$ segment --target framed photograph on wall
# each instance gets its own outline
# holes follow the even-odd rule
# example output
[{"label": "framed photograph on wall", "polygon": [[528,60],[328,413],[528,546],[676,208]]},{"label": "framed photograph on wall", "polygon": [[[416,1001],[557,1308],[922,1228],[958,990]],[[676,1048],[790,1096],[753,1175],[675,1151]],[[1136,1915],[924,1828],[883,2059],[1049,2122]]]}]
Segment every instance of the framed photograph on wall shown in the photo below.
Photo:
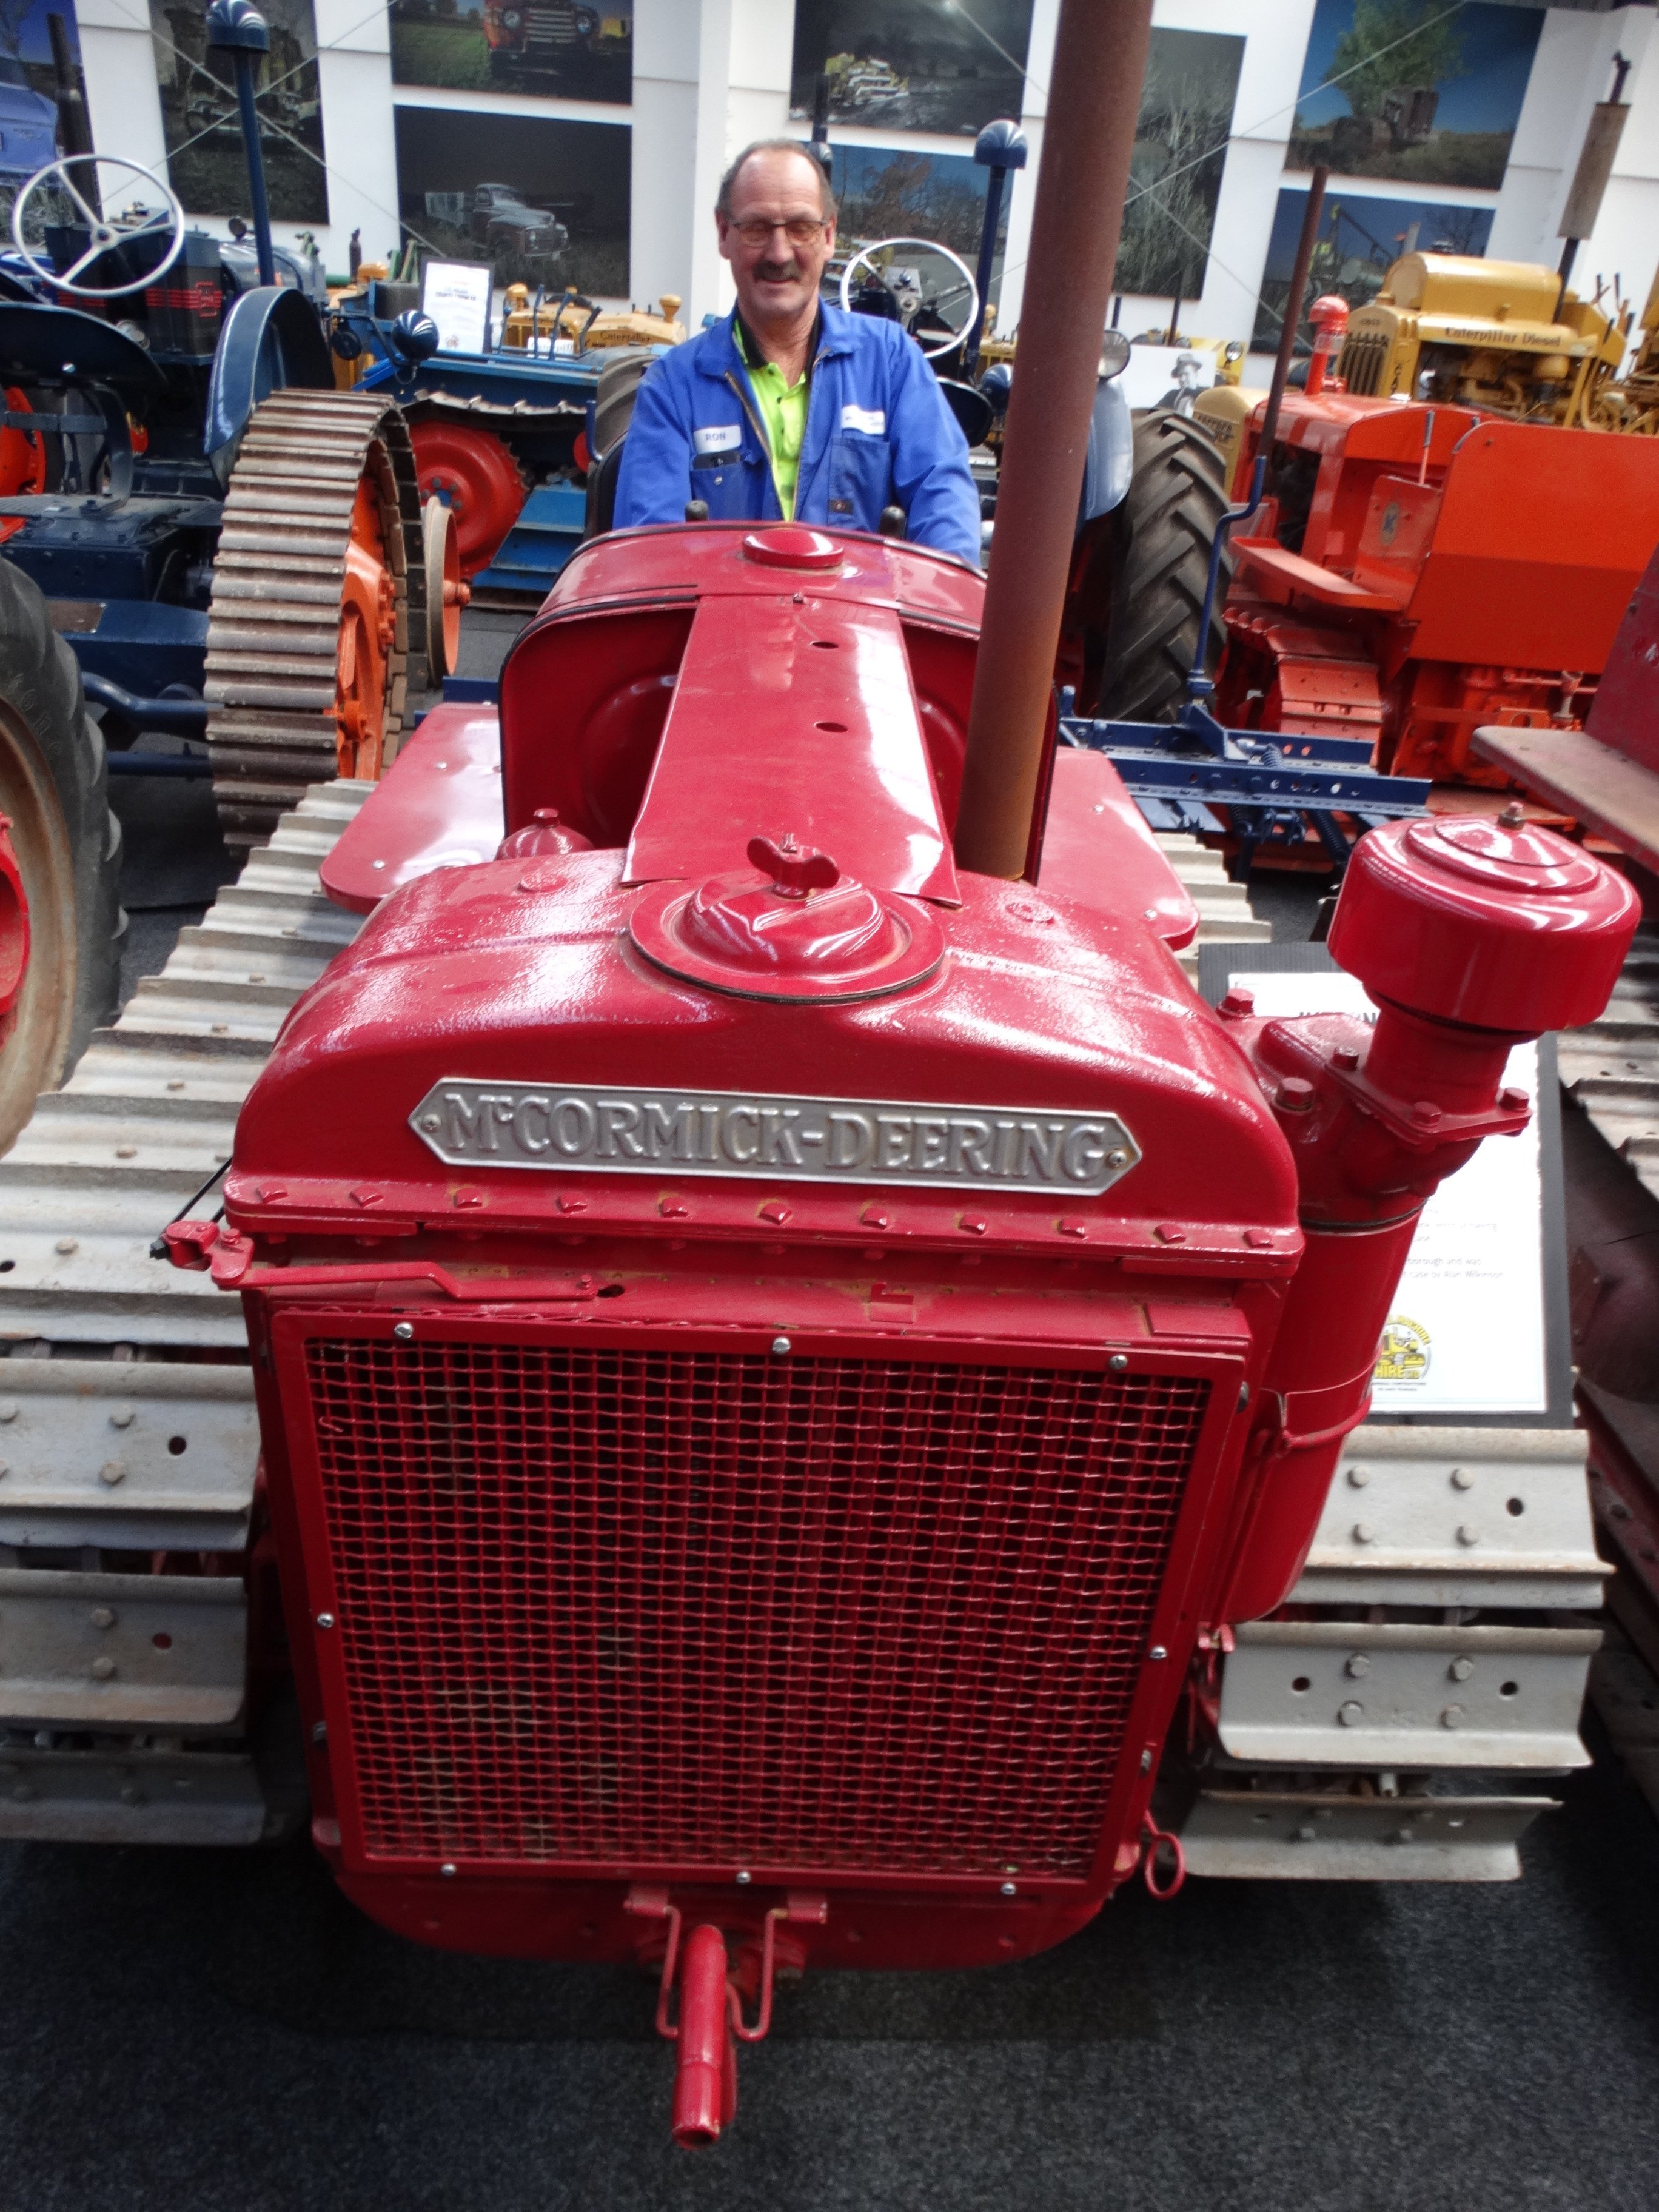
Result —
[{"label": "framed photograph on wall", "polygon": [[1322,161],[1341,174],[1495,190],[1500,189],[1544,20],[1543,9],[1474,0],[1450,8],[1443,0],[1319,0],[1310,33],[1286,167],[1306,170]]},{"label": "framed photograph on wall", "polygon": [[[169,175],[173,189],[188,213],[217,216],[251,216],[246,169],[231,56],[206,47],[204,10],[150,1],[150,19]],[[325,224],[330,218],[313,0],[259,0],[270,39],[259,73],[257,101],[270,212],[277,221]]]},{"label": "framed photograph on wall", "polygon": [[1022,111],[1025,60],[1030,38],[1033,0],[974,0],[971,9],[942,6],[938,0],[796,0],[790,113],[811,120],[823,82],[829,119],[884,131],[910,130],[972,135],[997,117],[1018,118]]},{"label": "framed photograph on wall", "polygon": [[532,4],[514,0],[391,0],[389,11],[393,81],[399,84],[464,90],[498,90],[564,99],[627,105],[632,98],[633,6],[629,4]]},{"label": "framed photograph on wall", "polygon": [[[838,204],[839,244],[843,249],[880,238],[904,235],[940,241],[974,265],[982,228],[989,172],[967,155],[950,155],[835,143],[831,148],[831,185]],[[1006,199],[999,240],[999,254],[1006,233]]]},{"label": "framed photograph on wall", "polygon": [[556,295],[568,285],[592,297],[627,298],[629,292],[631,130],[626,125],[475,110],[398,106],[395,112],[399,212],[405,232],[436,259],[488,264],[496,287],[518,282]]},{"label": "framed photograph on wall", "polygon": [[[61,130],[58,104],[61,68],[64,88],[85,99],[74,0],[7,0],[0,8],[0,211],[8,216],[15,193],[32,174],[56,160]],[[54,53],[53,21],[58,23],[58,50]]]},{"label": "framed photograph on wall", "polygon": [[[1338,294],[1353,308],[1365,305],[1382,289],[1390,264],[1407,253],[1419,252],[1477,256],[1484,255],[1495,215],[1493,209],[1345,193],[1333,183],[1324,201],[1307,291],[1310,301],[1322,294]],[[1258,351],[1275,351],[1289,295],[1290,281],[1308,196],[1304,188],[1286,187],[1279,195],[1261,292],[1252,347]]]},{"label": "framed photograph on wall", "polygon": [[1154,27],[1144,82],[1115,283],[1116,292],[1192,299],[1202,291],[1246,40],[1241,36]]}]

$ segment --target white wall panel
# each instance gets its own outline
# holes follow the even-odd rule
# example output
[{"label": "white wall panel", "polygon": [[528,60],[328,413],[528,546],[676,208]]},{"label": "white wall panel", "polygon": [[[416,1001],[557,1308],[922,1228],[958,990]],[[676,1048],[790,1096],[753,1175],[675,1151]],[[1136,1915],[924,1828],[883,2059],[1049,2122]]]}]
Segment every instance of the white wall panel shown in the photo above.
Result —
[{"label": "white wall panel", "polygon": [[[394,103],[633,124],[631,289],[640,301],[677,291],[691,323],[731,305],[730,276],[716,252],[711,210],[720,172],[744,143],[790,131],[788,98],[794,11],[793,0],[636,0],[633,110],[501,92],[460,93],[392,85],[386,9],[356,0],[316,0],[325,140],[330,161],[331,223],[318,234],[331,268],[343,268],[350,230],[360,229],[366,254],[382,255],[397,237]],[[1596,235],[1580,249],[1578,275],[1618,274],[1639,306],[1659,258],[1659,47],[1650,9],[1630,6],[1601,15],[1559,8],[1547,13],[1504,187],[1496,198],[1492,253],[1555,263],[1555,226],[1592,104],[1607,94],[1615,47],[1637,64],[1627,91],[1632,111]],[[1249,337],[1279,191],[1302,180],[1282,171],[1316,0],[1157,0],[1155,22],[1166,28],[1244,35],[1246,43],[1203,295],[1182,308],[1183,325],[1206,336]],[[144,0],[81,0],[79,20],[94,135],[100,149],[156,166],[165,156]],[[1060,0],[1036,0],[1021,121],[1031,146],[1031,166],[1011,180],[1008,248],[998,318],[1005,331],[1018,324]],[[896,145],[941,155],[967,151],[960,137],[836,127],[837,143]],[[1413,196],[1492,205],[1491,194],[1346,179],[1343,189],[1364,196]],[[1126,300],[1124,327],[1144,330],[1169,312],[1167,301]]]},{"label": "white wall panel", "polygon": [[[360,230],[364,258],[382,259],[401,244],[389,46],[322,49],[319,40],[319,66],[325,150],[328,165],[329,223],[315,231],[329,272],[346,273],[351,233]],[[272,228],[276,236],[292,238],[301,226],[277,223]]]},{"label": "white wall panel", "polygon": [[86,0],[76,10],[94,146],[100,153],[135,161],[164,176],[166,173],[163,125],[147,9],[131,0]]},{"label": "white wall panel", "polygon": [[671,291],[690,303],[696,198],[701,27],[701,0],[638,0],[635,9],[632,121],[630,286],[635,297],[644,303]]}]

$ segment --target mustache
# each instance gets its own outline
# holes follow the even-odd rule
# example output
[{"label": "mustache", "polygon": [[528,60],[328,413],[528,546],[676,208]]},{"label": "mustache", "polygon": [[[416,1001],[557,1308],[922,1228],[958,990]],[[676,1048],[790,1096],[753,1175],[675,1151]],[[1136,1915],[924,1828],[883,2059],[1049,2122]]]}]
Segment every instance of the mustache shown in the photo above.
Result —
[{"label": "mustache", "polygon": [[764,281],[781,282],[799,276],[801,273],[798,261],[793,256],[784,261],[762,260],[755,265],[754,275]]}]

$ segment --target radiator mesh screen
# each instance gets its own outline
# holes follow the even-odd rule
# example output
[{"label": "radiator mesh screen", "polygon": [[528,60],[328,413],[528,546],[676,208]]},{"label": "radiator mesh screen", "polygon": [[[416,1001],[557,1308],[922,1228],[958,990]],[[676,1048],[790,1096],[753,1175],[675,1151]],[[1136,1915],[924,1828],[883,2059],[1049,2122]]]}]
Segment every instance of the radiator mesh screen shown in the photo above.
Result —
[{"label": "radiator mesh screen", "polygon": [[391,1344],[317,1338],[307,1343],[309,1381],[349,1692],[352,1755],[369,1855],[984,1873],[1083,1874],[1091,1861],[1210,1386],[1207,1380],[909,1361],[475,1343]]}]

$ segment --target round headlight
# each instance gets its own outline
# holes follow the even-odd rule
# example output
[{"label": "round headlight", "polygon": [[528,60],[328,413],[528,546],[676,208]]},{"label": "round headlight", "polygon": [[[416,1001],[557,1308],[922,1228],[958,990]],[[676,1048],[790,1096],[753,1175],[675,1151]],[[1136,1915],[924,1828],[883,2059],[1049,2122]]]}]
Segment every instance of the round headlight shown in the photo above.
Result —
[{"label": "round headlight", "polygon": [[1119,375],[1127,365],[1131,356],[1130,341],[1120,330],[1108,329],[1103,333],[1098,374],[1108,379]]},{"label": "round headlight", "polygon": [[517,9],[507,9],[502,13],[501,21],[505,27],[510,30],[518,29],[521,21],[521,16]]}]

